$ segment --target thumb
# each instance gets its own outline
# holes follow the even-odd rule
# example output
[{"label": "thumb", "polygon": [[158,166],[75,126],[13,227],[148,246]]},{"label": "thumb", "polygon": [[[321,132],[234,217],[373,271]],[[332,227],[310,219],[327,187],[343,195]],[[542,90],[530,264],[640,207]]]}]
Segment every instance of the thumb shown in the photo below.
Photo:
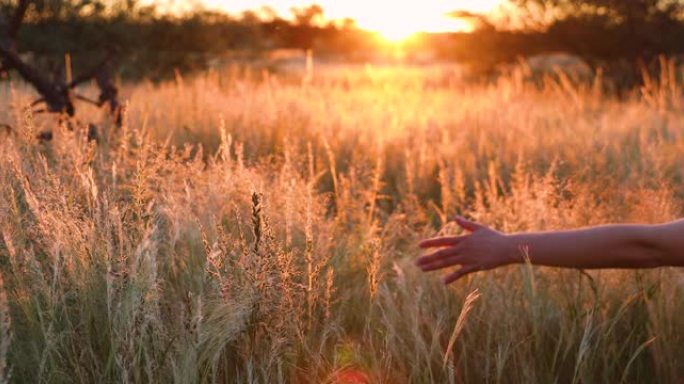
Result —
[{"label": "thumb", "polygon": [[461,216],[456,216],[455,219],[456,222],[459,226],[468,231],[473,232],[478,230],[484,228],[483,226],[475,222],[468,220]]}]

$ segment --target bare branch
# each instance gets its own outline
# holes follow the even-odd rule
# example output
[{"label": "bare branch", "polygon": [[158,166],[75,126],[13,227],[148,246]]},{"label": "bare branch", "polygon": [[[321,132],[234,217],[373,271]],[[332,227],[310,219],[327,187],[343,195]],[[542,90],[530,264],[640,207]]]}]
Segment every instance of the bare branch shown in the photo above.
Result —
[{"label": "bare branch", "polygon": [[75,93],[73,94],[76,99],[89,103],[94,105],[100,107],[103,105],[97,101],[91,99],[85,96],[78,94]]},{"label": "bare branch", "polygon": [[[103,60],[89,71],[76,78],[69,84],[69,88],[73,89],[80,84],[89,80],[94,79],[100,91],[99,99],[93,103],[101,107],[107,103],[110,112],[115,119],[117,125],[121,125],[121,106],[118,97],[118,89],[112,80],[111,69],[111,63],[118,51],[118,50],[111,47]],[[93,102],[92,100],[77,96],[75,97],[88,102]]]},{"label": "bare branch", "polygon": [[64,112],[70,115],[74,114],[73,104],[69,96],[68,89],[65,85],[51,81],[36,68],[25,62],[19,56],[16,49],[16,37],[25,17],[31,2],[30,0],[19,0],[18,4],[11,19],[7,22],[3,22],[3,35],[0,35],[0,57],[3,69],[13,69],[17,71],[25,81],[31,84],[42,97],[31,105],[36,105],[42,102],[46,103],[48,111],[53,112]]},{"label": "bare branch", "polygon": [[[39,112],[64,113],[69,116],[74,116],[75,112],[73,100],[78,99],[100,106],[108,105],[110,113],[114,116],[118,126],[121,122],[121,108],[118,99],[118,90],[112,80],[110,63],[118,51],[110,48],[104,59],[96,66],[89,71],[68,83],[62,80],[51,81],[44,73],[28,63],[22,60],[17,51],[16,37],[33,0],[19,0],[9,21],[0,17],[0,71],[5,71],[11,69],[16,70],[23,79],[34,87],[41,97],[32,103],[31,108],[43,103],[47,106]],[[71,91],[80,84],[94,79],[100,91],[99,99],[95,101],[80,95],[72,95]]]},{"label": "bare branch", "polygon": [[101,105],[108,104],[111,113],[117,117],[117,124],[120,124],[119,120],[121,116],[119,116],[121,107],[118,98],[118,88],[114,85],[111,74],[111,69],[109,63],[107,63],[98,71],[95,77],[96,83],[100,90],[99,100],[98,100]]},{"label": "bare branch", "polygon": [[52,82],[44,76],[34,67],[22,61],[18,54],[4,42],[0,42],[0,56],[4,62],[14,69],[41,94],[42,98],[51,112],[64,112],[73,117],[74,111],[73,104],[70,99],[68,89],[62,84]]},{"label": "bare branch", "polygon": [[109,64],[115,57],[119,50],[113,47],[109,47],[105,56],[98,64],[93,67],[88,71],[77,77],[69,84],[69,88],[73,89],[79,85],[92,79],[96,77],[99,71],[104,67],[109,65]]}]

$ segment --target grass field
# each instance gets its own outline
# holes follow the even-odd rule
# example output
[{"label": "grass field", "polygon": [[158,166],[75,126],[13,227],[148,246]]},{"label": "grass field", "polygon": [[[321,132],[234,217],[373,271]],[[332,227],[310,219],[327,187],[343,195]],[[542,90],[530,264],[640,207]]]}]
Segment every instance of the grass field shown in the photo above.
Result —
[{"label": "grass field", "polygon": [[[83,106],[72,130],[56,125],[54,118],[24,112],[33,94],[22,84],[2,85],[0,119],[15,126],[15,133],[0,135],[0,267],[4,287],[0,296],[0,364],[5,380],[14,382],[257,383],[559,383],[678,382],[684,375],[684,274],[677,270],[579,272],[517,266],[471,276],[448,287],[414,267],[419,238],[457,231],[448,219],[458,212],[505,231],[543,230],[613,222],[660,222],[681,216],[684,199],[684,107],[680,85],[672,76],[653,80],[639,93],[617,100],[591,84],[578,86],[564,76],[531,81],[521,69],[488,85],[460,82],[454,70],[362,67],[318,72],[308,77],[235,68],[155,85],[143,83],[123,87],[128,101],[125,126],[119,130],[108,125],[100,111]],[[101,131],[99,144],[87,142],[84,123],[95,122]],[[46,144],[34,140],[36,132],[52,128],[55,139]]]}]

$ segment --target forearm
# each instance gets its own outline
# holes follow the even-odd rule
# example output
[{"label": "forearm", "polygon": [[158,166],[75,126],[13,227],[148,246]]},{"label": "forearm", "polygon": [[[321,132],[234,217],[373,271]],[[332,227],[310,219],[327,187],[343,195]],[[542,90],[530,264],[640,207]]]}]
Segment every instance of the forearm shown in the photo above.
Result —
[{"label": "forearm", "polygon": [[536,265],[571,268],[591,269],[600,268],[650,268],[662,266],[684,266],[684,220],[658,225],[611,225],[567,231],[509,234],[505,234],[458,216],[455,223],[470,233],[458,236],[439,237],[422,241],[419,246],[424,249],[439,248],[430,254],[422,256],[417,260],[417,265],[424,271],[434,271],[457,265],[461,267],[445,277],[444,282],[449,284],[471,273],[492,269],[508,264],[530,262]]},{"label": "forearm", "polygon": [[509,236],[512,245],[511,254],[513,262],[524,262],[527,256],[532,264],[538,265],[573,268],[649,268],[677,264],[666,256],[668,251],[662,243],[658,226],[642,225],[609,225],[605,226],[568,231],[513,234]]}]

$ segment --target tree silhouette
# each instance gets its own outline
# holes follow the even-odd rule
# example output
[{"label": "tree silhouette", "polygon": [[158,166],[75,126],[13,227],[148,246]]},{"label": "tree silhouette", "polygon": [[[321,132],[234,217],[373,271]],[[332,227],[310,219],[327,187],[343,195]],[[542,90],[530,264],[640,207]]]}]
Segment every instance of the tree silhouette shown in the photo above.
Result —
[{"label": "tree silhouette", "polygon": [[282,19],[276,19],[268,23],[269,27],[269,32],[277,36],[281,45],[287,48],[293,48],[307,50],[314,48],[315,43],[321,32],[324,18],[324,12],[322,7],[318,5],[312,5],[302,8],[294,7],[290,9],[293,17],[293,23]]},{"label": "tree silhouette", "polygon": [[[82,5],[94,3],[83,0],[71,2],[74,8],[64,8],[64,2],[46,1],[19,0],[12,8],[8,2],[2,3],[0,15],[0,71],[15,71],[40,94],[39,98],[32,103],[31,107],[44,106],[34,112],[45,112],[61,114],[73,117],[75,113],[75,100],[87,101],[98,106],[107,106],[117,125],[121,125],[121,108],[118,98],[118,90],[112,81],[111,64],[117,53],[117,49],[111,48],[105,58],[97,65],[74,79],[69,76],[52,79],[43,71],[25,60],[19,55],[17,39],[20,29],[32,11],[36,17],[48,9],[59,17],[64,17],[63,10],[70,9],[76,16],[83,10]],[[74,92],[77,86],[93,79],[100,90],[100,94],[97,100],[92,100]]]},{"label": "tree silhouette", "polygon": [[307,7],[301,8],[295,7],[290,9],[294,17],[295,24],[301,26],[314,26],[317,22],[321,22],[324,15],[324,9],[319,5],[315,4]]},{"label": "tree silhouette", "polygon": [[513,0],[523,7],[536,7],[552,13],[554,20],[547,30],[548,35],[558,43],[560,47],[580,55],[590,60],[612,60],[621,59],[650,61],[657,55],[678,53],[682,50],[681,43],[684,33],[682,21],[684,14],[684,2],[679,0],[528,0]]}]

